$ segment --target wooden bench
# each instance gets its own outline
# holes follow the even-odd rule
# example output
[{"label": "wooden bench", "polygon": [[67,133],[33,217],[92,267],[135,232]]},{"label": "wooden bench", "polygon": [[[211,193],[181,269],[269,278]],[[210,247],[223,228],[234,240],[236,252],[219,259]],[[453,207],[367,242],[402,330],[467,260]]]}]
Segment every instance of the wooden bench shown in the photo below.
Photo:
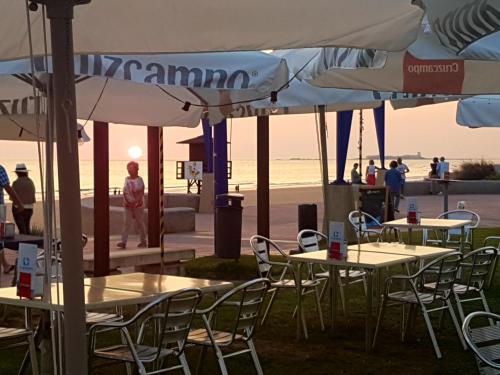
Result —
[{"label": "wooden bench", "polygon": [[[115,270],[120,267],[134,267],[136,272],[144,272],[159,269],[161,260],[160,259],[160,250],[159,246],[154,248],[131,249],[117,250],[110,251],[110,270]],[[165,249],[164,256],[164,263],[166,264],[195,259],[195,249],[190,248],[188,249]],[[83,257],[84,271],[89,273],[93,272],[94,266],[94,255],[92,251],[91,253],[85,253]]]}]

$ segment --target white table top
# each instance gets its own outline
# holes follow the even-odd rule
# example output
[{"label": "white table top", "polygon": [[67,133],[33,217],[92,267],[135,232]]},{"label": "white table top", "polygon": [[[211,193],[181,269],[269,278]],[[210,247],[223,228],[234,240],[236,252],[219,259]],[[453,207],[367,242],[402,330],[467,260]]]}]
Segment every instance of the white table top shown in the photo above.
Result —
[{"label": "white table top", "polygon": [[[380,253],[395,254],[413,256],[423,259],[438,257],[454,251],[454,249],[450,249],[439,247],[421,246],[409,245],[397,243],[375,242],[371,243],[364,243],[360,245],[360,250],[363,252],[369,252]],[[358,245],[348,245],[348,250],[358,251]]]},{"label": "white table top", "polygon": [[92,278],[85,278],[84,284],[90,286],[132,291],[145,293],[160,294],[174,292],[184,288],[199,288],[204,293],[223,291],[230,289],[234,286],[231,282],[183,277],[168,275],[164,275],[141,273],[131,273],[129,274],[123,274]]},{"label": "white table top", "polygon": [[381,224],[386,227],[412,228],[423,229],[451,229],[460,228],[465,226],[471,224],[470,220],[441,219],[436,219],[422,218],[420,224],[408,224],[406,217],[401,219],[395,220],[383,223]]},{"label": "white table top", "polygon": [[347,257],[341,260],[331,259],[326,259],[326,250],[319,251],[290,255],[290,260],[294,262],[317,263],[340,266],[344,266],[368,268],[374,269],[379,268],[416,261],[417,259],[415,256],[396,254],[383,253],[352,250],[348,250]]},{"label": "white table top", "polygon": [[[199,288],[205,293],[227,290],[233,287],[233,283],[217,281],[171,276],[150,275],[139,273],[108,276],[97,278],[89,278],[84,280],[84,289],[85,305],[88,310],[147,303],[151,301],[160,293],[171,293],[184,288],[193,287]],[[21,299],[16,295],[17,287],[8,288],[0,288],[0,304],[35,308],[40,309],[49,309],[50,305],[39,298],[31,299]],[[51,296],[53,302],[52,309],[63,311],[64,306],[63,293],[63,284],[59,284],[59,303],[57,303],[57,286],[53,283]],[[127,284],[126,279],[130,279]],[[144,288],[140,289],[142,284]]]}]

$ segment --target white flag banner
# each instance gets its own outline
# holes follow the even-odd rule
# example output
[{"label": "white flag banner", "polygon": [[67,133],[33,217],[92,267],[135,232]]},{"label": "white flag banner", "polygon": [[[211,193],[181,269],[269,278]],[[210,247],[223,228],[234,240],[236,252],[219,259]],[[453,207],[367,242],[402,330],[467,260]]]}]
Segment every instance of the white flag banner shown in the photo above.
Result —
[{"label": "white flag banner", "polygon": [[[74,7],[73,33],[75,54],[150,54],[155,53],[254,50],[333,46],[402,50],[414,41],[424,12],[419,3],[411,0],[311,0],[306,2],[294,1],[284,3],[280,0],[260,0],[248,1],[220,0],[204,1],[182,0],[104,0]],[[26,4],[22,1],[0,0],[0,35],[9,36],[0,40],[0,60],[10,60],[29,56]],[[41,5],[37,11],[29,13],[35,55],[43,55],[43,22]]]},{"label": "white flag banner", "polygon": [[458,103],[457,107],[456,120],[457,124],[473,128],[486,127],[500,127],[500,96],[477,96],[462,100]]}]

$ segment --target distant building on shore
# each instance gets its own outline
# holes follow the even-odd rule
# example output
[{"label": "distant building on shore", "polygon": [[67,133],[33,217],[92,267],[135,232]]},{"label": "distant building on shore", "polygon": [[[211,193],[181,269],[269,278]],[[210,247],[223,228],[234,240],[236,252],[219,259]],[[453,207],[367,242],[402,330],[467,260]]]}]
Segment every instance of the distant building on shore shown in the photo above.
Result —
[{"label": "distant building on shore", "polygon": [[[416,160],[429,159],[427,158],[422,156],[420,151],[416,153],[418,154],[404,154],[395,156],[393,155],[386,155],[385,158],[387,160],[392,159],[396,159],[399,157],[403,158],[401,159],[412,160]],[[368,155],[364,158],[369,159],[377,159],[381,156],[377,155]]]}]

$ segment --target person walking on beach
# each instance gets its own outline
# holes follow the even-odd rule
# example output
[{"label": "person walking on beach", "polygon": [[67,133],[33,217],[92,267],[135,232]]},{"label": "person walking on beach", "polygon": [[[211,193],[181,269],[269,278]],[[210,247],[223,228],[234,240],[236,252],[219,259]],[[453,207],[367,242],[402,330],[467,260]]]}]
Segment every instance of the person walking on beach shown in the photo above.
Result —
[{"label": "person walking on beach", "polygon": [[385,175],[385,184],[389,189],[390,197],[394,211],[399,213],[399,208],[400,194],[402,183],[402,178],[401,174],[397,168],[399,164],[394,160],[390,162],[390,169]]},{"label": "person walking on beach", "polygon": [[370,159],[372,160],[369,160],[369,164],[366,169],[365,177],[366,179],[366,183],[373,186],[376,185],[376,170],[378,169],[374,164],[374,160]]},{"label": "person walking on beach", "polygon": [[351,183],[354,184],[361,184],[361,177],[358,171],[359,164],[355,162],[351,171]]},{"label": "person walking on beach", "polygon": [[[20,211],[24,210],[24,207],[22,203],[16,193],[12,188],[6,171],[4,167],[0,164],[0,206],[4,206],[5,204],[4,200],[3,191],[5,189],[9,196],[16,205]],[[11,273],[14,269],[14,265],[9,264],[6,260],[3,251],[0,256],[1,258],[2,265],[4,269],[4,273]],[[1,218],[4,220],[6,218]]]},{"label": "person walking on beach", "polygon": [[398,157],[397,160],[398,166],[397,168],[400,173],[401,173],[402,181],[401,190],[401,194],[400,192],[401,199],[404,199],[404,192],[406,176],[406,173],[410,172],[410,171],[406,164],[404,164],[401,157]]},{"label": "person walking on beach", "polygon": [[33,214],[33,208],[36,201],[35,194],[35,186],[32,180],[28,176],[28,169],[24,163],[17,163],[15,171],[17,178],[12,184],[12,188],[16,193],[25,208],[21,211],[15,203],[12,204],[12,213],[20,234],[30,234],[30,221]]},{"label": "person walking on beach", "polygon": [[140,235],[140,242],[138,245],[139,248],[143,248],[147,247],[146,236],[146,230],[144,220],[144,192],[145,186],[142,178],[138,175],[139,165],[136,161],[132,161],[127,164],[127,170],[130,175],[126,177],[123,190],[123,205],[125,209],[124,216],[124,227],[122,232],[121,241],[117,243],[117,247],[125,249],[127,244],[128,236],[135,223]]}]

